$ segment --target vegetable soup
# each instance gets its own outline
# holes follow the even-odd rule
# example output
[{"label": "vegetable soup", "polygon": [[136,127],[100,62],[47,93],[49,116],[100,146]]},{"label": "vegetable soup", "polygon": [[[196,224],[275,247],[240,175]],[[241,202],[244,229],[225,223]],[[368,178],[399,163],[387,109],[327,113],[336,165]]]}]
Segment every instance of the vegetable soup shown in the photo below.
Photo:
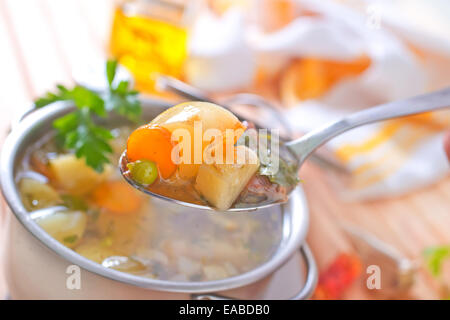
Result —
[{"label": "vegetable soup", "polygon": [[[278,247],[282,231],[282,217],[279,209],[274,208],[262,214],[255,215],[243,213],[237,214],[216,213],[208,214],[181,206],[171,205],[164,201],[148,197],[127,184],[113,164],[118,163],[119,156],[126,147],[127,138],[134,129],[126,125],[109,129],[114,137],[110,143],[113,150],[101,173],[86,164],[85,160],[60,147],[55,136],[51,133],[41,138],[27,150],[17,174],[16,179],[24,206],[40,226],[54,238],[81,255],[106,267],[150,278],[175,281],[209,281],[233,276],[251,270],[269,259]],[[49,213],[39,215],[43,208],[55,208]]]}]

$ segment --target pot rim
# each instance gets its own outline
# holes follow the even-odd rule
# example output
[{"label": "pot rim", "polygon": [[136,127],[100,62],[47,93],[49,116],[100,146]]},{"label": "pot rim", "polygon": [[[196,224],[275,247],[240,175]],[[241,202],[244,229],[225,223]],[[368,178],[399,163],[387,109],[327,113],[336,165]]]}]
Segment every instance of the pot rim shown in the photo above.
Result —
[{"label": "pot rim", "polygon": [[[6,139],[1,153],[0,164],[0,182],[3,195],[9,207],[19,221],[31,234],[52,251],[64,259],[88,271],[107,278],[124,283],[148,289],[172,292],[183,292],[194,293],[222,291],[244,286],[257,281],[272,273],[288,260],[304,241],[309,223],[309,217],[306,199],[302,189],[299,185],[292,193],[289,201],[285,204],[281,205],[283,225],[282,230],[283,235],[278,247],[273,256],[255,268],[241,274],[223,279],[211,281],[193,282],[179,282],[147,278],[122,272],[112,269],[106,268],[95,262],[78,254],[51,237],[33,221],[23,205],[15,181],[15,162],[29,139],[39,127],[47,125],[50,120],[69,111],[74,108],[71,104],[64,102],[56,102],[46,107],[38,110],[29,115],[14,127]],[[142,108],[167,108],[170,104],[161,100],[142,98]]]}]

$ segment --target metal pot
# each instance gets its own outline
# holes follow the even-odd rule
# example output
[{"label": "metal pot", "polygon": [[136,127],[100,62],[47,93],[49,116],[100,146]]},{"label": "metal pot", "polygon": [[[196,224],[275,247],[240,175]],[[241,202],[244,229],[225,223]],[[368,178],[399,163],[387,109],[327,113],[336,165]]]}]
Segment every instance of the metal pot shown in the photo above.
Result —
[{"label": "metal pot", "polygon": [[[10,296],[14,299],[185,299],[193,298],[200,299],[240,298],[253,299],[267,298],[296,299],[305,299],[311,295],[317,281],[317,270],[312,255],[304,242],[308,226],[308,209],[303,190],[299,186],[288,203],[266,210],[279,210],[282,215],[283,224],[281,240],[276,251],[269,260],[249,271],[239,275],[215,281],[193,282],[179,282],[146,278],[121,272],[104,267],[80,255],[58,242],[50,236],[34,222],[22,204],[16,184],[15,176],[21,157],[28,146],[51,129],[51,124],[54,119],[74,109],[72,105],[58,102],[31,113],[14,126],[3,147],[1,158],[1,185],[3,194],[13,214],[9,220],[6,254],[6,267]],[[151,119],[169,106],[166,102],[142,98],[144,119]],[[70,274],[70,265],[75,265],[81,268],[81,289],[67,290],[66,282]]]}]

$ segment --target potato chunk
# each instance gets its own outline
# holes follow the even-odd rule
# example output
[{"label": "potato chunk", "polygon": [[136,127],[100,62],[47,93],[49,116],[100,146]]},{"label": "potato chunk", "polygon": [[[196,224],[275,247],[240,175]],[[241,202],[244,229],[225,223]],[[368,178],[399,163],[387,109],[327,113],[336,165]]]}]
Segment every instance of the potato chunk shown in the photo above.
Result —
[{"label": "potato chunk", "polygon": [[68,154],[64,155],[61,155],[56,158],[49,161],[50,167],[58,185],[70,194],[81,195],[86,194],[93,190],[98,184],[102,182],[111,174],[112,170],[111,166],[105,166],[105,170],[101,173],[97,172],[90,167],[86,165],[84,159],[78,159],[74,154]]},{"label": "potato chunk", "polygon": [[85,231],[87,222],[87,217],[85,213],[80,211],[66,211],[64,212],[57,212],[47,216],[40,218],[36,221],[47,233],[60,242],[70,248],[75,247],[81,240]]},{"label": "potato chunk", "polygon": [[224,131],[227,129],[232,129],[245,128],[234,114],[222,107],[213,103],[194,101],[192,102],[185,102],[168,109],[152,120],[151,124],[157,124],[163,126],[171,132],[179,128],[185,128],[190,130],[194,124],[194,121],[201,121],[204,130],[212,128]]},{"label": "potato chunk", "polygon": [[237,146],[235,151],[246,153],[246,162],[242,164],[202,164],[199,169],[195,184],[196,190],[213,206],[220,210],[226,210],[231,207],[250,179],[257,171],[259,167],[259,161],[255,152],[244,146]]},{"label": "potato chunk", "polygon": [[[244,132],[245,127],[234,114],[220,106],[212,103],[194,101],[179,104],[167,110],[156,117],[151,123],[165,128],[172,133],[178,129],[183,129],[190,134],[191,140],[190,144],[191,148],[191,158],[189,163],[181,163],[178,167],[178,173],[181,178],[187,180],[196,178],[200,164],[194,162],[195,144],[194,140],[195,136],[194,130],[195,122],[201,123],[202,130],[201,135],[209,129],[216,129],[223,133],[228,129],[232,129],[241,134]],[[202,156],[204,150],[210,142],[204,140],[200,157]],[[240,137],[237,135],[236,140]]]},{"label": "potato chunk", "polygon": [[51,186],[46,183],[41,182],[33,179],[27,178],[22,178],[19,183],[19,188],[22,200],[24,205],[28,211],[31,211],[48,207],[61,203],[61,200],[58,194]]}]

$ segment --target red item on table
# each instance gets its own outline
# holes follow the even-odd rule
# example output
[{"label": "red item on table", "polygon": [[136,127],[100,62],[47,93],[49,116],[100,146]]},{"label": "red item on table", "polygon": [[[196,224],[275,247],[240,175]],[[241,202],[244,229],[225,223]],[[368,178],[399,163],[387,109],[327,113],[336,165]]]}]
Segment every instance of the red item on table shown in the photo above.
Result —
[{"label": "red item on table", "polygon": [[342,253],[335,259],[329,267],[320,274],[318,284],[315,292],[313,298],[319,300],[330,300],[339,299],[345,291],[345,290],[349,288],[360,275],[362,268],[361,262],[357,256],[344,253]]}]

